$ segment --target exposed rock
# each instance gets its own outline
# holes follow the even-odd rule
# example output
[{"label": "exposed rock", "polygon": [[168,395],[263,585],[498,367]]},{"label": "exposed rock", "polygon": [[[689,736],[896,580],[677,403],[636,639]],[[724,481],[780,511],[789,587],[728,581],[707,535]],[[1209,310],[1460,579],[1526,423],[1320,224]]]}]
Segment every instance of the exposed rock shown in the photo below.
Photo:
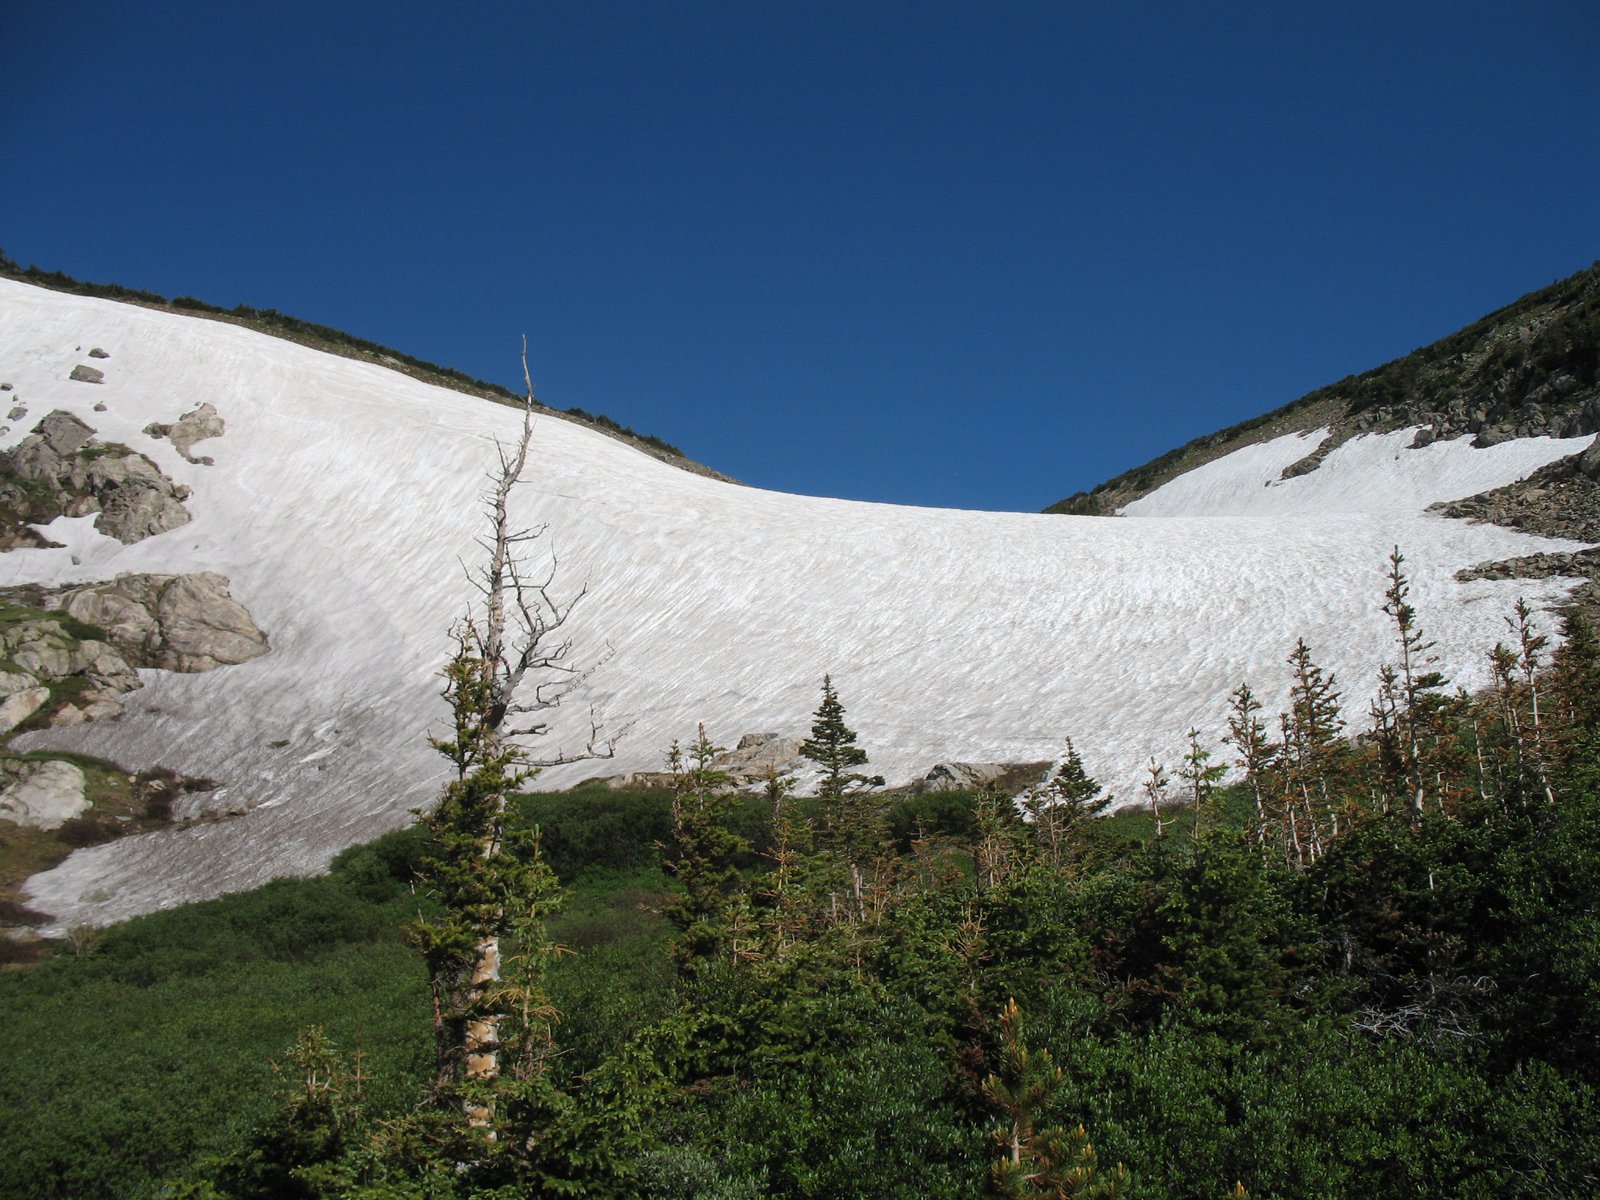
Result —
[{"label": "exposed rock", "polygon": [[1015,794],[1040,781],[1052,765],[1047,761],[1025,763],[983,763],[949,762],[936,764],[914,787],[919,791],[981,790],[992,786],[1006,794]]},{"label": "exposed rock", "polygon": [[21,419],[26,416],[27,412],[26,406],[18,405],[9,410],[6,420],[11,421],[16,421]]},{"label": "exposed rock", "polygon": [[963,790],[982,787],[1000,774],[1001,764],[941,763],[931,768],[918,784],[919,789],[925,791]]},{"label": "exposed rock", "polygon": [[71,414],[57,409],[41,420],[29,437],[8,451],[0,452],[0,505],[14,515],[11,523],[47,523],[60,515],[77,516],[99,511],[96,529],[127,544],[186,524],[192,517],[183,505],[189,490],[170,481],[151,460],[120,445],[93,443],[94,430]]},{"label": "exposed rock", "polygon": [[[136,671],[118,651],[105,642],[73,636],[59,620],[43,617],[15,623],[0,634],[0,653],[19,669],[0,676],[0,691],[8,697],[0,707],[0,732],[7,732],[45,707],[52,697],[52,686],[74,679],[75,704],[86,718],[120,715],[121,709],[116,697],[141,687]],[[56,713],[50,713],[51,723],[57,723]]]},{"label": "exposed rock", "polygon": [[1587,549],[1569,552],[1543,553],[1494,562],[1482,563],[1456,572],[1455,577],[1461,581],[1484,579],[1496,580],[1513,579],[1535,579],[1557,577],[1580,578],[1594,578],[1600,575],[1600,549]]},{"label": "exposed rock", "polygon": [[46,415],[35,427],[30,442],[37,438],[42,442],[42,451],[35,451],[34,458],[39,464],[37,475],[27,476],[42,479],[60,469],[42,454],[46,449],[59,459],[65,459],[74,455],[94,438],[95,430],[70,413],[57,409]]},{"label": "exposed rock", "polygon": [[51,541],[32,527],[15,521],[9,522],[0,520],[0,552],[21,548],[60,548],[61,544]]},{"label": "exposed rock", "polygon": [[1543,467],[1522,480],[1491,491],[1436,506],[1430,509],[1451,517],[1473,519],[1524,530],[1544,536],[1600,543],[1600,437],[1596,442],[1580,452]]},{"label": "exposed rock", "polygon": [[[1599,263],[1490,314],[1458,332],[1392,362],[1321,388],[1275,411],[1188,443],[1045,511],[1115,513],[1174,478],[1243,447],[1286,435],[1326,428],[1330,432],[1318,452],[1288,467],[1285,479],[1317,469],[1327,454],[1353,435],[1427,427],[1434,441],[1450,441],[1470,434],[1479,448],[1533,436],[1577,437],[1600,432],[1600,369],[1595,356],[1594,298],[1600,294]],[[1429,434],[1418,434],[1415,445],[1427,444]]]},{"label": "exposed rock", "polygon": [[24,760],[0,760],[0,818],[48,831],[58,828],[67,820],[82,814],[90,806],[85,794],[86,780],[82,771],[70,763],[58,760],[36,762]]},{"label": "exposed rock", "polygon": [[1597,437],[1594,443],[1578,457],[1576,467],[1580,473],[1591,480],[1600,481],[1600,437]]},{"label": "exposed rock", "polygon": [[95,522],[96,529],[125,543],[132,543],[186,524],[193,518],[182,503],[190,495],[187,488],[173,483],[147,458],[127,450],[123,455],[103,457],[92,461],[88,473],[89,489],[100,502],[101,515]]},{"label": "exposed rock", "polygon": [[723,751],[711,760],[712,768],[727,774],[734,787],[743,787],[764,782],[770,774],[784,774],[802,769],[806,764],[801,754],[802,740],[783,737],[776,733],[757,733],[742,735],[735,749]]},{"label": "exposed rock", "polygon": [[[269,642],[245,609],[230,597],[227,579],[212,572],[193,575],[123,575],[112,581],[48,592],[30,585],[0,593],[0,598],[54,611],[14,620],[0,632],[0,655],[13,669],[0,672],[0,734],[30,719],[56,726],[116,717],[123,712],[118,697],[141,687],[138,666],[197,673],[266,654]],[[100,628],[109,640],[99,640],[75,621]]]},{"label": "exposed rock", "polygon": [[90,358],[102,359],[106,359],[111,356],[106,351],[99,347],[93,347],[88,353]]},{"label": "exposed rock", "polygon": [[1286,467],[1280,472],[1280,479],[1285,481],[1311,473],[1320,467],[1330,453],[1351,435],[1347,433],[1342,435],[1335,433],[1327,437],[1313,450],[1307,455]]},{"label": "exposed rock", "polygon": [[174,424],[150,423],[142,431],[156,439],[169,438],[182,457],[191,462],[206,465],[213,465],[213,460],[208,456],[194,457],[190,452],[192,445],[199,441],[221,436],[225,431],[225,425],[212,404],[204,403],[185,414]]},{"label": "exposed rock", "polygon": [[106,412],[108,406],[103,402],[97,402],[93,407],[93,411],[98,412]]},{"label": "exposed rock", "polygon": [[247,661],[269,652],[269,638],[256,625],[246,609],[231,597],[228,580],[219,574],[206,572],[187,575],[122,574],[112,581],[74,587],[46,594],[46,602],[75,618],[105,630],[113,646],[134,665],[196,673]]},{"label": "exposed rock", "polygon": [[[0,703],[0,732],[8,732],[39,710],[50,698],[49,688],[37,686],[37,680],[24,674],[19,677],[25,681],[11,691],[6,692]],[[9,674],[5,677],[9,680],[18,680],[19,674]]]},{"label": "exposed rock", "polygon": [[94,384],[104,383],[104,373],[99,369],[83,364],[74,367],[69,376],[71,380]]},{"label": "exposed rock", "polygon": [[68,703],[61,706],[49,719],[48,723],[51,728],[60,728],[84,723],[90,719],[84,710],[73,704]]},{"label": "exposed rock", "polygon": [[614,790],[650,790],[667,789],[673,786],[673,776],[667,772],[630,772],[622,774],[586,780],[574,786],[591,786],[597,783]]}]

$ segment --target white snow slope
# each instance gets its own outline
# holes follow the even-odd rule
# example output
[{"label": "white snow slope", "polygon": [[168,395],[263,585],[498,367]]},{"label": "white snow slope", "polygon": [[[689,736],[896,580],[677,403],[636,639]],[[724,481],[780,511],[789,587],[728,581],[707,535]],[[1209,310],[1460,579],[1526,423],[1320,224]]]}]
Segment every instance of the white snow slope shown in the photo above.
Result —
[{"label": "white snow slope", "polygon": [[[731,485],[675,469],[587,428],[551,418],[536,421],[534,454],[513,502],[519,521],[550,526],[542,547],[559,555],[558,589],[590,588],[572,620],[577,661],[604,659],[583,696],[622,737],[613,762],[550,769],[541,783],[559,788],[593,775],[659,767],[665,747],[703,723],[722,745],[756,730],[804,735],[829,671],[876,771],[903,782],[940,760],[1013,761],[1053,758],[1070,734],[1093,772],[1127,802],[1151,754],[1174,766],[1191,725],[1219,743],[1228,692],[1247,679],[1270,704],[1286,693],[1285,657],[1301,635],[1345,689],[1351,717],[1363,709],[1391,640],[1380,606],[1389,548],[1404,548],[1424,628],[1453,679],[1470,687],[1486,681],[1483,659],[1517,594],[1546,606],[1565,595],[1571,581],[1454,583],[1452,572],[1471,563],[1569,546],[1423,513],[1426,504],[1500,486],[1581,447],[1585,440],[1525,440],[1476,451],[1459,442],[1405,450],[1410,434],[1365,437],[1342,446],[1312,475],[1277,484],[1277,473],[1316,444],[1297,435],[1243,450],[1170,483],[1117,519],[946,511],[785,495]],[[32,902],[65,924],[104,921],[324,867],[337,850],[400,825],[435,796],[446,771],[425,737],[444,730],[439,670],[449,652],[448,630],[472,597],[461,565],[477,563],[482,491],[497,439],[515,436],[516,411],[228,325],[0,281],[0,378],[29,410],[0,440],[12,445],[55,407],[74,412],[107,440],[135,446],[192,491],[193,523],[128,547],[94,532],[91,518],[57,521],[48,532],[66,548],[0,554],[0,583],[94,581],[126,571],[220,571],[272,640],[272,652],[250,663],[193,676],[146,671],[123,719],[27,736],[20,744],[68,748],[223,781],[219,802],[249,814],[84,849],[28,884]],[[210,401],[228,432],[195,448],[216,465],[195,466],[139,431]],[[590,712],[581,701],[558,711],[540,753],[581,744]],[[101,386],[66,378],[96,345],[110,352]]]}]

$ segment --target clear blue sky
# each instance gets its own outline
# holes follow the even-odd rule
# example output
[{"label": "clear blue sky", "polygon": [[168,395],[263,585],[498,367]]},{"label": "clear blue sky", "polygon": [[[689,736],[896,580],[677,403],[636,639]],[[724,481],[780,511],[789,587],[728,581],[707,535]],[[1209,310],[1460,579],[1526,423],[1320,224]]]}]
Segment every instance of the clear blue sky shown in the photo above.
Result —
[{"label": "clear blue sky", "polygon": [[230,306],[276,307],[510,385],[525,331],[542,400],[606,413],[750,483],[784,490],[941,506],[1034,510],[1184,442],[1402,354],[1600,257],[1600,7],[1591,0],[1513,4],[660,3],[220,3],[210,0],[9,0],[0,6],[4,107],[0,114],[0,246],[23,263]]}]

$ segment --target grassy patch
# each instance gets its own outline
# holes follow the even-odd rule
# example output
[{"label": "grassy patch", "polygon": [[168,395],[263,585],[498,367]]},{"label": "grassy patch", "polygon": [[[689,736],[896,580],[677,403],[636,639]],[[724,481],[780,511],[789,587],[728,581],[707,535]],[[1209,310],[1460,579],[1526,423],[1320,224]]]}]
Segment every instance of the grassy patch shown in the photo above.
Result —
[{"label": "grassy patch", "polygon": [[[171,802],[180,791],[209,783],[186,780],[163,768],[132,774],[116,763],[87,755],[57,751],[34,751],[0,756],[15,761],[40,762],[54,760],[67,761],[84,772],[89,810],[54,830],[41,830],[0,820],[0,926],[20,927],[39,923],[38,914],[29,915],[20,888],[28,877],[58,865],[75,849],[165,827],[171,823]],[[11,961],[35,962],[37,953],[29,951]]]},{"label": "grassy patch", "polygon": [[[320,1024],[342,1053],[363,1055],[364,1102],[375,1113],[398,1113],[416,1104],[433,1069],[431,1011],[422,959],[405,943],[404,928],[428,902],[411,891],[411,874],[422,840],[413,828],[342,853],[327,877],[277,881],[258,889],[135,919],[109,929],[75,957],[66,946],[31,970],[0,976],[0,1118],[0,1196],[49,1197],[158,1196],[161,1180],[184,1175],[205,1158],[236,1146],[278,1103],[273,1067],[303,1027]],[[576,871],[567,908],[551,923],[555,939],[572,949],[552,966],[550,984],[556,1003],[572,1020],[562,1029],[562,1070],[580,1074],[668,1009],[675,973],[666,952],[667,926],[651,904],[669,885],[655,866]]]}]

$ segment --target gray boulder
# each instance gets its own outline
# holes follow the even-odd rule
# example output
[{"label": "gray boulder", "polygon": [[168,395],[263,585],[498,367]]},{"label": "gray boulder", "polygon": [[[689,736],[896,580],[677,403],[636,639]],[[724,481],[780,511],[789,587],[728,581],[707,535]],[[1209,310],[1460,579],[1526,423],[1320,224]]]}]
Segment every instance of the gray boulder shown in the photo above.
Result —
[{"label": "gray boulder", "polygon": [[206,456],[196,457],[190,453],[193,444],[199,441],[222,436],[226,426],[211,403],[203,403],[196,408],[180,417],[176,423],[170,425],[153,422],[144,428],[144,432],[157,439],[165,437],[169,439],[182,457],[191,462],[212,466],[213,460]]},{"label": "gray boulder", "polygon": [[141,686],[136,669],[112,646],[99,640],[75,638],[56,620],[44,617],[15,624],[0,634],[0,653],[18,669],[0,675],[0,732],[8,731],[44,707],[50,700],[52,684],[75,678],[82,680],[76,704],[87,718],[118,715],[122,710],[116,698]]},{"label": "gray boulder", "polygon": [[1600,436],[1597,436],[1594,442],[1578,456],[1577,469],[1584,475],[1593,480],[1600,481]]},{"label": "gray boulder", "polygon": [[71,380],[94,384],[104,383],[104,373],[100,370],[85,364],[81,364],[74,367],[69,376]]},{"label": "gray boulder", "polygon": [[1010,764],[992,763],[945,762],[937,764],[929,770],[920,782],[920,791],[979,790],[1001,778],[1010,769]]},{"label": "gray boulder", "polygon": [[231,597],[228,580],[220,574],[205,572],[185,575],[124,574],[111,581],[76,587],[52,594],[49,601],[73,617],[104,629],[115,648],[133,664],[183,672],[200,672],[253,659],[267,653],[271,645],[245,608]]},{"label": "gray boulder", "polygon": [[90,807],[85,795],[86,781],[82,771],[70,763],[58,760],[35,762],[24,760],[8,760],[0,764],[0,818],[43,830],[57,829],[69,819],[80,815]]},{"label": "gray boulder", "polygon": [[189,490],[170,481],[150,459],[118,444],[91,444],[95,430],[71,414],[57,409],[42,419],[29,436],[8,452],[0,453],[0,466],[22,480],[43,486],[25,497],[18,491],[14,501],[29,521],[43,524],[61,515],[79,516],[97,512],[96,529],[127,544],[187,524],[192,517],[183,504]]},{"label": "gray boulder", "polygon": [[186,524],[193,518],[182,502],[190,495],[188,489],[171,482],[150,459],[126,450],[122,455],[109,455],[91,460],[85,473],[88,490],[99,501],[101,514],[95,523],[96,530],[129,544]]},{"label": "gray boulder", "polygon": [[712,759],[711,767],[726,774],[734,787],[747,787],[761,783],[771,774],[783,774],[799,771],[807,765],[800,752],[802,744],[800,739],[786,738],[776,733],[756,733],[742,735],[735,749],[723,751]]},{"label": "gray boulder", "polygon": [[24,673],[6,673],[0,705],[0,733],[8,732],[37,712],[49,699],[50,693],[48,688],[39,686],[37,679]]}]

